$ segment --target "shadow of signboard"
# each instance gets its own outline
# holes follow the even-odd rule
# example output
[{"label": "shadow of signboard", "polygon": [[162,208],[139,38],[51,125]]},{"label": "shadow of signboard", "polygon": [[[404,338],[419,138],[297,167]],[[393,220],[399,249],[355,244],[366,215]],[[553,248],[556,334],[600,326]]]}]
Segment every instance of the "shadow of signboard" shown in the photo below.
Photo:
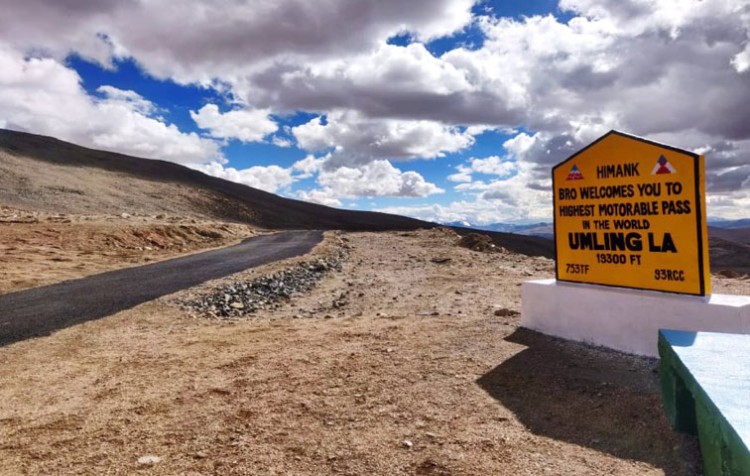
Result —
[{"label": "shadow of signboard", "polygon": [[486,392],[515,414],[518,420],[534,433],[611,454],[617,457],[644,462],[662,469],[666,475],[701,475],[700,459],[696,439],[672,432],[661,407],[661,398],[655,360],[635,357],[552,338],[526,329],[518,329],[505,339],[528,347],[479,378],[477,382]]}]

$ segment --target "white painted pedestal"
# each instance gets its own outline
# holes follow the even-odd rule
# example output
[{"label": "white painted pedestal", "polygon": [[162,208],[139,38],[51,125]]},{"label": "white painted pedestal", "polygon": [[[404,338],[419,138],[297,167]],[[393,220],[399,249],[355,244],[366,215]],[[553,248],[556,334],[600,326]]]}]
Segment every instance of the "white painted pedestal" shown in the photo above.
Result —
[{"label": "white painted pedestal", "polygon": [[680,295],[657,292],[560,282],[553,279],[526,281],[522,285],[522,326],[545,334],[607,347],[621,351],[645,356],[658,357],[657,343],[659,329],[719,332],[750,334],[750,296],[714,294],[707,298]]}]

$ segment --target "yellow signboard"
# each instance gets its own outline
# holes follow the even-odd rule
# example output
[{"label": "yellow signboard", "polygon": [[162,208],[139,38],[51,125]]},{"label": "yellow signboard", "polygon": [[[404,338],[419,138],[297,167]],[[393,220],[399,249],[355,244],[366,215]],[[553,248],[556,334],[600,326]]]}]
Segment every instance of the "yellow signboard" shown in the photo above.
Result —
[{"label": "yellow signboard", "polygon": [[710,294],[707,230],[705,208],[705,176],[703,156],[615,131],[612,131],[553,168],[554,220],[556,255],[556,276],[558,280],[670,292],[703,296]]}]

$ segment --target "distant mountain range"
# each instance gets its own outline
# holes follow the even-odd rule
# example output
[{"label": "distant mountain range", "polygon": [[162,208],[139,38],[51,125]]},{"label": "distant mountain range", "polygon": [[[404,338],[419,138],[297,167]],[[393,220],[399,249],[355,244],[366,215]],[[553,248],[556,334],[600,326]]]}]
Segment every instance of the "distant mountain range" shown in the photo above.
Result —
[{"label": "distant mountain range", "polygon": [[483,225],[476,225],[463,221],[456,221],[443,224],[447,226],[469,228],[477,230],[518,234],[530,236],[535,236],[552,239],[554,235],[552,223],[541,222],[537,223],[525,224],[494,223]]},{"label": "distant mountain range", "polygon": [[[464,221],[453,221],[455,222],[442,223],[447,226],[469,228],[477,230],[520,234],[525,235],[542,237],[552,239],[554,235],[553,223],[549,222],[543,222],[524,224],[498,223],[494,223],[482,225],[477,225]],[[720,218],[708,218],[708,227],[721,229],[732,230],[750,228],[750,218],[732,220]]]},{"label": "distant mountain range", "polygon": [[720,218],[708,218],[707,223],[711,227],[727,229],[750,228],[750,218],[731,220]]}]

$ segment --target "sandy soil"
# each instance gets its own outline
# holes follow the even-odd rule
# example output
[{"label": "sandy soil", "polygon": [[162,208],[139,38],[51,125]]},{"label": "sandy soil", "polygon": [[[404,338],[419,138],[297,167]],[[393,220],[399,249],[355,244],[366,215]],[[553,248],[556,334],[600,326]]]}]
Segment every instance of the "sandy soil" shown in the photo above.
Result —
[{"label": "sandy soil", "polygon": [[[695,440],[671,432],[661,409],[654,361],[556,340],[517,328],[521,280],[553,275],[553,261],[507,253],[480,253],[457,247],[453,232],[434,230],[403,233],[331,234],[313,253],[324,256],[344,246],[349,254],[341,272],[332,272],[312,291],[274,309],[234,321],[213,320],[187,312],[176,303],[209,290],[217,281],[102,319],[0,349],[0,474],[209,474],[558,475],[692,475],[700,472]],[[714,279],[715,292],[750,293],[750,280]],[[297,258],[231,276],[248,280],[308,258]],[[150,465],[137,462],[144,455],[160,458]]]},{"label": "sandy soil", "polygon": [[248,225],[163,215],[154,216],[110,215],[93,215],[85,216],[25,211],[3,206],[0,210],[0,294],[77,278],[110,270],[157,261],[200,250],[228,245],[260,232]]}]

